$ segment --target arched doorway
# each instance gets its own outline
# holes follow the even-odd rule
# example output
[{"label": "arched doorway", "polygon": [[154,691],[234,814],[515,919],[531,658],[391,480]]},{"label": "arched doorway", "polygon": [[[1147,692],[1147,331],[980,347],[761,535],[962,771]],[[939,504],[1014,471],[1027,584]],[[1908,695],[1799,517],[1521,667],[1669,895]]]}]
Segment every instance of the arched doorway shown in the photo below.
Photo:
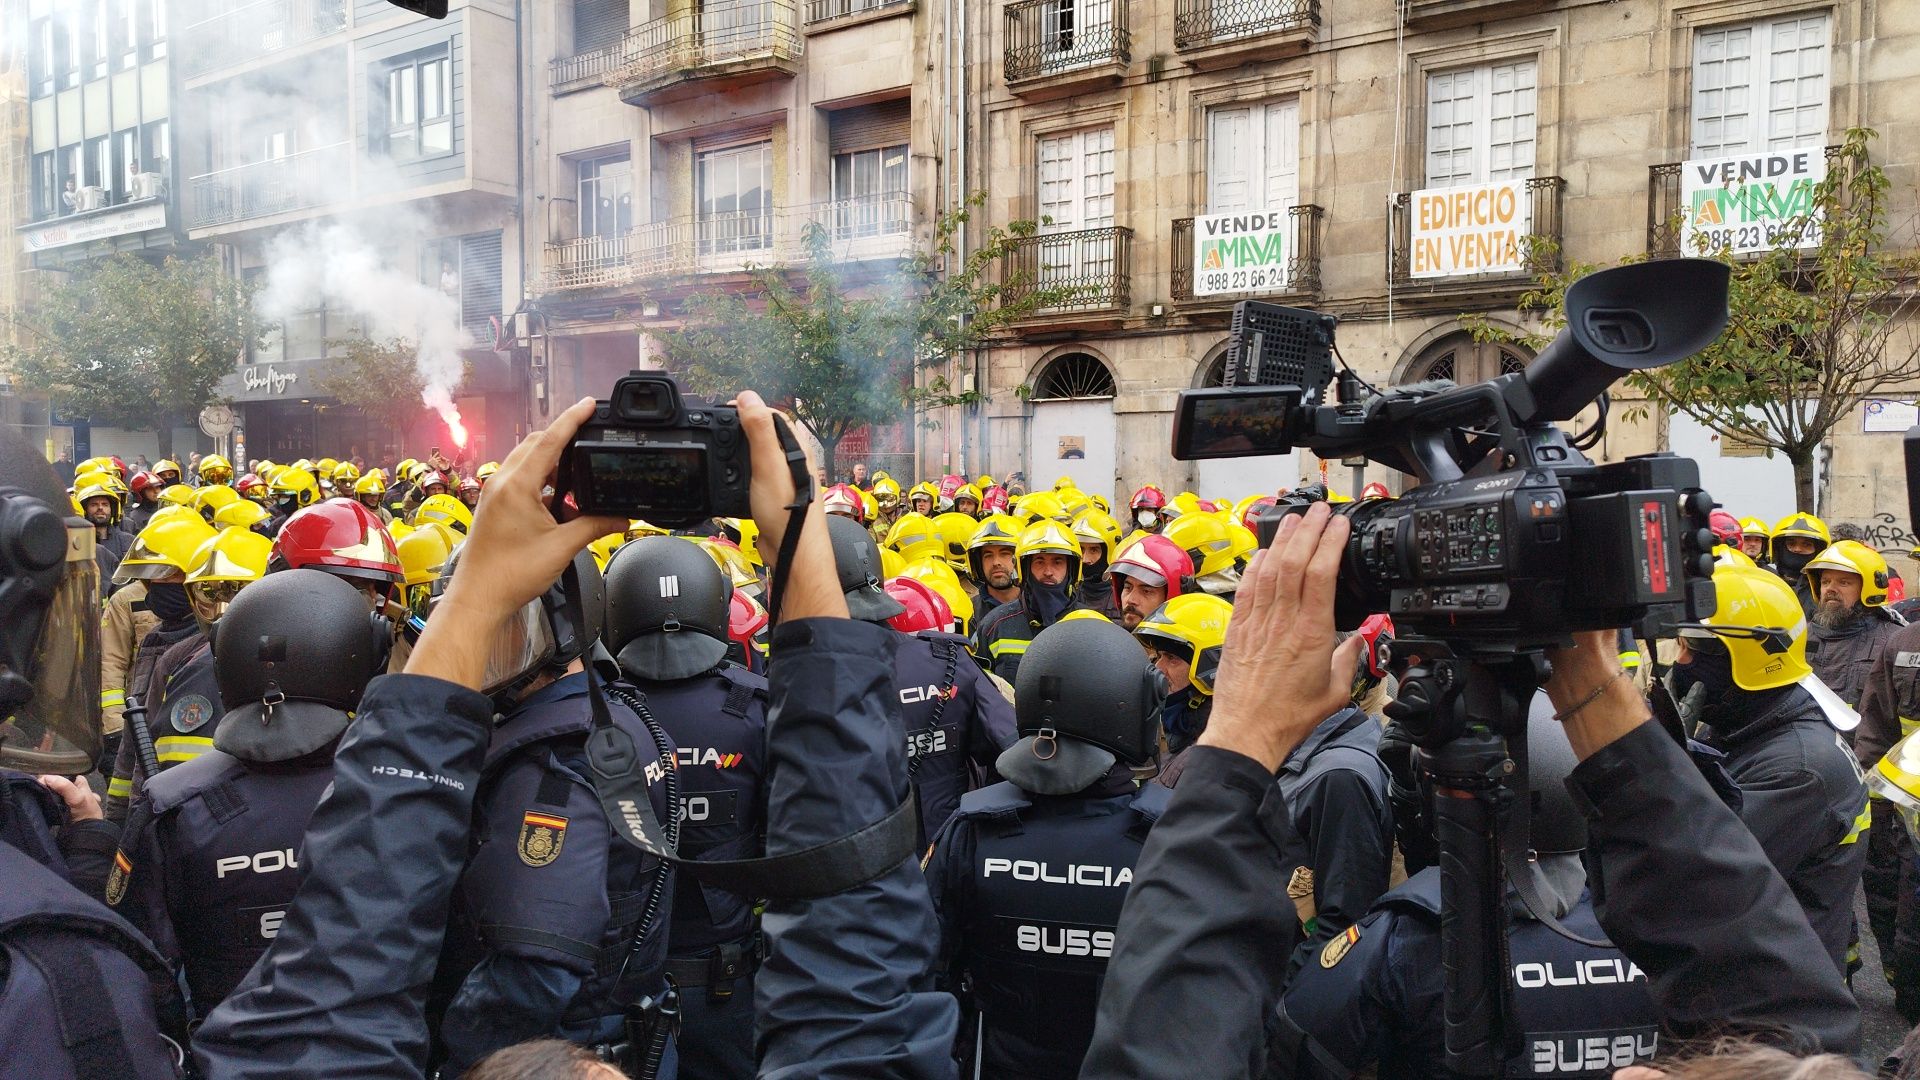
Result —
[{"label": "arched doorway", "polygon": [[1531,354],[1518,345],[1474,341],[1470,335],[1463,332],[1444,337],[1425,348],[1406,367],[1395,383],[1408,383],[1434,379],[1449,379],[1460,385],[1470,385],[1501,375],[1522,371],[1531,358]]},{"label": "arched doorway", "polygon": [[[1205,498],[1226,497],[1235,500],[1255,492],[1270,494],[1293,487],[1300,481],[1300,453],[1297,451],[1281,456],[1210,459],[1195,462],[1195,491]],[[1221,342],[1209,354],[1198,370],[1195,385],[1198,389],[1224,386],[1228,343]]]},{"label": "arched doorway", "polygon": [[1084,350],[1066,350],[1044,361],[1031,387],[1032,416],[1029,427],[1028,478],[1030,490],[1046,489],[1062,474],[1072,476],[1082,490],[1113,497],[1116,457],[1116,428],[1113,407],[1116,384],[1111,368],[1100,358]]}]

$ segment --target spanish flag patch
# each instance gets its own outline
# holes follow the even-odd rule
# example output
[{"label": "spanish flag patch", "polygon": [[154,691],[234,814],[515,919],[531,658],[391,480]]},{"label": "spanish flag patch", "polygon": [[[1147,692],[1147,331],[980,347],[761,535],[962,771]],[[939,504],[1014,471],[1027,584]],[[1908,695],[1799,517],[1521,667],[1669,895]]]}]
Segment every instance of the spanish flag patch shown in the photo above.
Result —
[{"label": "spanish flag patch", "polygon": [[543,867],[555,861],[561,852],[568,823],[568,818],[527,810],[524,815],[522,828],[519,835],[518,853],[522,861],[530,867]]},{"label": "spanish flag patch", "polygon": [[1338,964],[1350,950],[1360,937],[1360,931],[1357,925],[1347,927],[1345,931],[1328,942],[1320,954],[1319,962],[1323,968],[1330,969]]}]

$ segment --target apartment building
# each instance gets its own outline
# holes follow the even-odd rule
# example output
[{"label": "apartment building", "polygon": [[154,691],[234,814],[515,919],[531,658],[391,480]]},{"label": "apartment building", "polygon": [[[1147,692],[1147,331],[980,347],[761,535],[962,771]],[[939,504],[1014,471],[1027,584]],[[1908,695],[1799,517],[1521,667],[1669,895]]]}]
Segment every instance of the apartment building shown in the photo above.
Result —
[{"label": "apartment building", "polygon": [[325,453],[384,460],[437,445],[453,451],[451,432],[428,412],[407,432],[390,431],[331,400],[322,389],[342,341],[405,323],[406,313],[379,314],[397,294],[376,275],[395,273],[441,292],[457,313],[459,361],[466,369],[461,408],[480,460],[502,457],[526,430],[524,373],[497,345],[520,294],[518,43],[520,5],[509,0],[457,2],[445,20],[429,20],[379,0],[175,0],[183,219],[191,241],[221,248],[234,273],[260,277],[292,262],[310,273],[363,261],[372,288],[355,290],[352,281],[316,289],[282,316],[280,330],[245,358],[223,388],[240,417],[246,455],[285,461]]},{"label": "apartment building", "polygon": [[[975,5],[978,36],[969,41],[980,142],[968,183],[990,193],[991,220],[1046,219],[1016,265],[1040,284],[1074,286],[1071,303],[1035,317],[978,363],[992,402],[970,430],[989,444],[992,469],[1021,468],[1043,483],[1062,471],[1121,497],[1143,482],[1237,494],[1319,473],[1311,455],[1185,465],[1166,461],[1171,408],[1180,389],[1219,383],[1232,304],[1251,297],[1336,313],[1343,358],[1378,385],[1438,375],[1471,382],[1527,365],[1526,350],[1472,342],[1457,315],[1471,310],[1516,327],[1515,302],[1531,281],[1525,235],[1549,239],[1559,258],[1590,264],[1683,250],[1672,222],[1688,192],[1684,164],[1776,154],[1820,175],[1829,148],[1855,125],[1879,130],[1872,152],[1901,194],[1890,221],[1912,223],[1920,131],[1907,104],[1920,92],[1920,71],[1905,59],[1920,42],[1920,6],[1856,0],[1374,0],[1350,5],[1301,0],[1014,0]],[[1606,457],[1668,448],[1700,458],[1708,487],[1739,512],[1779,516],[1792,508],[1789,466],[1725,443],[1683,417],[1628,425],[1616,409]],[[1893,434],[1870,432],[1863,416],[1843,428],[1823,469],[1824,510],[1837,520],[1865,520],[1905,499]]]},{"label": "apartment building", "polygon": [[[944,147],[960,139],[956,109],[961,68],[937,55],[944,12],[907,0],[559,0],[529,15],[527,183],[521,205],[539,244],[527,317],[517,324],[543,403],[605,393],[619,374],[652,363],[651,331],[681,324],[687,298],[700,291],[751,288],[747,268],[796,265],[808,227],[825,228],[836,258],[883,273],[915,244],[929,241],[935,217],[956,186],[940,176]],[[911,473],[915,431],[906,423],[856,435],[842,445],[842,455]]]}]

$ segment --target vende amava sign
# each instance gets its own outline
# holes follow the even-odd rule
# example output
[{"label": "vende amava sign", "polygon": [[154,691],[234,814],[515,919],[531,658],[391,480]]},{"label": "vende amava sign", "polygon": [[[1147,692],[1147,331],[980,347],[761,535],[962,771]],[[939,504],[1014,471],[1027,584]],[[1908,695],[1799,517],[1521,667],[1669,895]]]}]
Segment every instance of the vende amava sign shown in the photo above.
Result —
[{"label": "vende amava sign", "polygon": [[1531,203],[1525,178],[1487,184],[1420,190],[1409,195],[1409,233],[1407,261],[1409,275],[1414,279],[1515,272],[1525,269],[1525,238],[1531,231]]},{"label": "vende amava sign", "polygon": [[1817,146],[1681,163],[1682,253],[1687,255],[1710,254],[1724,249],[1736,254],[1774,249],[1817,246],[1821,233],[1814,205],[1814,187],[1826,177],[1828,164],[1825,148]]},{"label": "vende amava sign", "polygon": [[1217,214],[1195,217],[1193,225],[1194,259],[1193,294],[1197,296],[1224,293],[1277,291],[1289,285],[1289,261],[1288,240],[1292,219],[1287,210],[1282,210]]}]

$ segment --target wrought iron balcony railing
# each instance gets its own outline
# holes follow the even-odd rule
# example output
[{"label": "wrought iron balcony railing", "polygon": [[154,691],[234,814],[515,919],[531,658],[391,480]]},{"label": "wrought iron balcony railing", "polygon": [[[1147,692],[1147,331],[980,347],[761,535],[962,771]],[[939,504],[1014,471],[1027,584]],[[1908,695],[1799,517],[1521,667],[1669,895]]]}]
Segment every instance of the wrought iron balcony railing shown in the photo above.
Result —
[{"label": "wrought iron balcony railing", "polygon": [[812,24],[845,16],[889,9],[914,7],[914,0],[808,0],[806,8],[806,23]]},{"label": "wrought iron balcony railing", "polygon": [[761,57],[787,61],[800,57],[804,45],[796,27],[796,11],[790,0],[735,0],[663,17],[629,31],[620,47],[619,62],[608,71],[606,81],[619,87],[656,82],[678,73],[698,74],[702,67]]},{"label": "wrought iron balcony railing", "polygon": [[570,56],[552,60],[549,65],[550,89],[559,92],[602,83],[608,74],[622,63],[622,44],[617,42]]},{"label": "wrought iron balcony railing", "polygon": [[1127,0],[1020,0],[1005,7],[1009,41],[1005,53],[1005,78],[1010,83],[1131,60]]},{"label": "wrought iron balcony railing", "polygon": [[889,192],[791,208],[752,210],[686,217],[639,225],[626,232],[551,242],[547,245],[543,286],[550,290],[612,286],[651,277],[737,272],[750,268],[792,265],[804,260],[806,229],[815,224],[823,229],[834,258],[848,261],[902,258],[912,253],[914,218],[911,196],[904,192]]},{"label": "wrought iron balcony railing", "polygon": [[1320,22],[1319,0],[1177,0],[1174,21],[1175,46],[1180,50],[1196,49],[1232,41],[1254,39],[1267,35],[1314,29]]},{"label": "wrought iron balcony railing", "polygon": [[186,206],[188,228],[202,228],[249,220],[324,205],[341,197],[347,190],[354,150],[352,142],[341,142],[287,156],[203,174],[187,179]]},{"label": "wrought iron balcony railing", "polygon": [[[1269,291],[1284,295],[1300,295],[1317,293],[1321,285],[1322,231],[1324,210],[1316,205],[1306,204],[1289,208],[1292,228],[1289,239],[1285,288]],[[1195,295],[1194,287],[1193,217],[1175,219],[1172,223],[1172,255],[1170,275],[1170,293],[1175,301],[1202,300],[1219,300],[1223,302],[1244,298],[1244,293]]]},{"label": "wrought iron balcony railing", "polygon": [[[1529,238],[1547,243],[1530,242],[1523,253],[1525,264],[1520,270],[1491,275],[1495,277],[1526,278],[1542,272],[1559,269],[1562,263],[1560,249],[1563,236],[1562,209],[1565,180],[1556,176],[1530,178],[1525,182],[1530,216]],[[1484,283],[1490,275],[1458,275],[1450,277],[1415,277],[1412,271],[1412,192],[1394,194],[1390,209],[1388,248],[1388,278],[1395,286],[1438,287],[1463,281]]]},{"label": "wrought iron balcony railing", "polygon": [[233,66],[344,30],[347,24],[346,0],[255,0],[186,26],[180,33],[183,76],[191,78],[222,68]]},{"label": "wrought iron balcony railing", "polygon": [[[1691,209],[1682,203],[1682,161],[1650,165],[1647,229],[1647,252],[1653,258],[1670,258],[1697,255],[1702,252],[1684,250],[1684,218]],[[1830,169],[1840,158],[1842,146],[1830,145],[1825,148],[1827,164]]]},{"label": "wrought iron balcony railing", "polygon": [[1130,290],[1132,230],[1121,226],[1035,235],[1017,239],[1006,261],[1006,279],[1012,286],[1006,291],[1011,299],[1022,300],[1035,293],[1059,293],[1058,302],[1045,302],[1039,311],[1050,313],[1089,312],[1128,308],[1132,299]]}]

